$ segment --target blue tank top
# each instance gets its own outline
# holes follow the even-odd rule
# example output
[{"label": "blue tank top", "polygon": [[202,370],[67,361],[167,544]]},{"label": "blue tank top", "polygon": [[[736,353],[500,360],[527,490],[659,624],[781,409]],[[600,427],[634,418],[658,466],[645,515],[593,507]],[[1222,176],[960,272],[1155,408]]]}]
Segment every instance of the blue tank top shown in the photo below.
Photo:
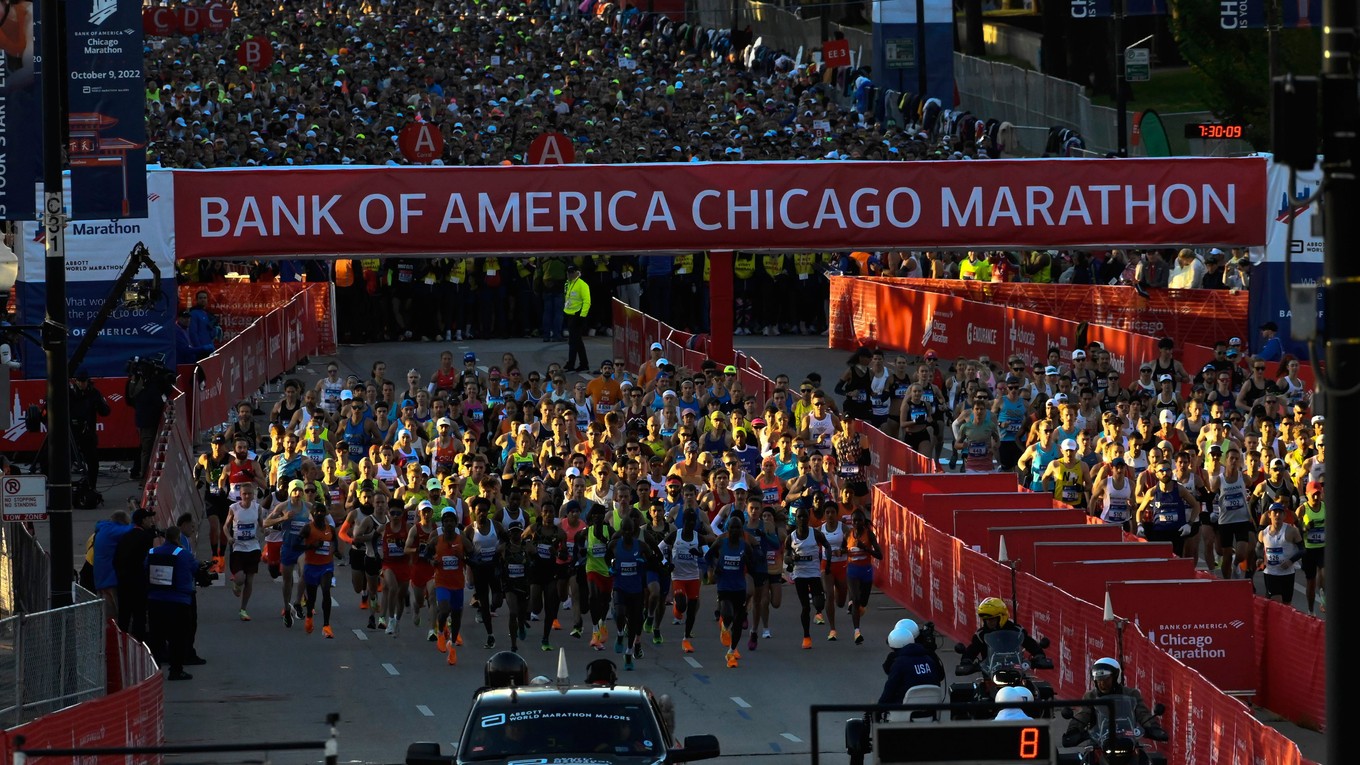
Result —
[{"label": "blue tank top", "polygon": [[325,446],[325,442],[320,440],[308,440],[304,442],[304,454],[315,463],[320,464],[324,459],[326,455]]},{"label": "blue tank top", "polygon": [[745,577],[745,560],[747,545],[744,540],[738,541],[734,546],[729,538],[724,537],[719,543],[718,557],[716,571],[716,589],[720,592],[746,591]]},{"label": "blue tank top", "polygon": [[629,545],[621,538],[616,544],[613,570],[615,590],[625,593],[634,594],[641,593],[643,588],[640,548],[640,543],[636,539]]},{"label": "blue tank top", "polygon": [[1001,441],[1006,442],[1015,442],[1018,438],[1026,418],[1027,408],[1023,399],[1018,399],[1012,403],[1008,396],[1002,396],[999,417],[999,421],[1001,428]]},{"label": "blue tank top", "polygon": [[1041,447],[1036,448],[1034,457],[1031,463],[1031,476],[1030,489],[1034,491],[1051,493],[1054,487],[1052,481],[1041,482],[1040,478],[1044,473],[1049,463],[1058,458],[1059,448],[1059,442],[1055,439],[1052,445],[1046,450]]},{"label": "blue tank top", "polygon": [[798,476],[798,461],[796,456],[791,456],[787,462],[783,461],[776,454],[776,468],[775,473],[781,480],[788,481],[792,480]]},{"label": "blue tank top", "polygon": [[717,439],[710,438],[712,431],[701,436],[701,449],[706,452],[715,456],[718,456],[728,449],[724,437],[720,435]]},{"label": "blue tank top", "polygon": [[369,439],[366,428],[366,420],[356,424],[347,419],[344,428],[344,438],[348,446],[348,450],[352,460],[357,462],[367,456],[367,451],[369,444]]},{"label": "blue tank top", "polygon": [[1159,484],[1154,490],[1154,499],[1151,506],[1152,518],[1151,528],[1160,531],[1173,531],[1188,523],[1188,517],[1186,505],[1178,487],[1168,492],[1161,489]]}]

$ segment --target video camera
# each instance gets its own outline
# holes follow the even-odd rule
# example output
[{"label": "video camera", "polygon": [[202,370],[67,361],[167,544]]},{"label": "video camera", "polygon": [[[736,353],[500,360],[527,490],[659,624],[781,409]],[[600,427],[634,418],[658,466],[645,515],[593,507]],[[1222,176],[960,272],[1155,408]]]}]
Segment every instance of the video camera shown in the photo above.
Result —
[{"label": "video camera", "polygon": [[172,386],[176,381],[176,373],[165,365],[163,354],[153,357],[145,357],[133,356],[128,362],[126,368],[127,376],[131,379],[139,378],[146,384],[157,383],[165,387]]},{"label": "video camera", "polygon": [[195,583],[198,588],[206,588],[211,586],[213,582],[219,578],[219,575],[211,570],[212,565],[212,561],[203,561],[195,571],[194,576]]},{"label": "video camera", "polygon": [[929,621],[920,625],[920,631],[915,641],[916,644],[920,645],[933,653],[938,650],[938,636],[935,625],[933,621]]}]

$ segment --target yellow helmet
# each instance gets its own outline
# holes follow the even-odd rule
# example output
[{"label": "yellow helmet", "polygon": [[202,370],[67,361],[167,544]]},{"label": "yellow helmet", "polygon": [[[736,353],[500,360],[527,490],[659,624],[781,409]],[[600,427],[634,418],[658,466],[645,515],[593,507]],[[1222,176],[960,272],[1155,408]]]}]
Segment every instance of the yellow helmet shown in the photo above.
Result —
[{"label": "yellow helmet", "polygon": [[985,618],[994,617],[1000,619],[1000,626],[1004,626],[1007,622],[1009,618],[1009,611],[1007,606],[1002,599],[995,597],[990,597],[981,601],[978,605],[977,611],[980,618]]}]

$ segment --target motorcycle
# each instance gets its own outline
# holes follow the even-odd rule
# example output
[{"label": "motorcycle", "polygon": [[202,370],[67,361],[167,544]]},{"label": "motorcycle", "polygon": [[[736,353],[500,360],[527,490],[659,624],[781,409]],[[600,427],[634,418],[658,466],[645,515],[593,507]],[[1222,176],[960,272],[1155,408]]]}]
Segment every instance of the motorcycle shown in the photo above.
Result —
[{"label": "motorcycle", "polygon": [[[1167,759],[1164,754],[1148,747],[1140,739],[1146,738],[1153,741],[1165,741],[1169,738],[1163,728],[1144,729],[1135,718],[1133,698],[1122,694],[1114,694],[1100,698],[1113,700],[1114,706],[1113,713],[1107,706],[1094,707],[1095,722],[1087,731],[1071,731],[1063,735],[1063,747],[1086,745],[1077,752],[1059,754],[1059,762],[1068,765],[1166,765]],[[1151,709],[1154,715],[1160,716],[1166,708],[1160,702]],[[1065,709],[1061,716],[1070,719],[1073,711]]]},{"label": "motorcycle", "polygon": [[[962,662],[956,667],[955,674],[961,676],[981,672],[981,677],[971,682],[950,683],[949,697],[950,703],[984,702],[994,701],[997,691],[1004,686],[1024,687],[1030,690],[1036,700],[1047,701],[1055,697],[1051,684],[1033,677],[1028,672],[1032,669],[1052,669],[1052,662],[1045,657],[1036,657],[1034,661],[1026,659],[1023,647],[1024,632],[1012,630],[998,630],[982,636],[988,650],[980,663]],[[951,719],[991,719],[995,713],[972,714],[964,712],[951,712]],[[1052,718],[1052,709],[1036,710],[1034,717]],[[961,654],[967,649],[962,642],[955,645],[955,651]],[[1047,648],[1050,644],[1047,638],[1040,638],[1040,648]]]}]

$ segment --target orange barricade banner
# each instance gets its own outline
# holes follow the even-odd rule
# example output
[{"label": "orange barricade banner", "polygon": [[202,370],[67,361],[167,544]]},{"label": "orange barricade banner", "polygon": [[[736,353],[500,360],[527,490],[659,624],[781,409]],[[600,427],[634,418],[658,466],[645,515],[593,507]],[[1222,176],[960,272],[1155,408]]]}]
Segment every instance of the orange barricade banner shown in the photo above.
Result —
[{"label": "orange barricade banner", "polygon": [[1249,341],[1247,319],[1249,293],[1223,290],[1152,290],[1144,298],[1133,287],[1085,285],[982,282],[938,279],[912,279],[881,277],[883,281],[925,291],[945,293],[980,302],[1007,306],[1157,337],[1171,337],[1178,345],[1191,344],[1207,345],[1236,336]]}]

